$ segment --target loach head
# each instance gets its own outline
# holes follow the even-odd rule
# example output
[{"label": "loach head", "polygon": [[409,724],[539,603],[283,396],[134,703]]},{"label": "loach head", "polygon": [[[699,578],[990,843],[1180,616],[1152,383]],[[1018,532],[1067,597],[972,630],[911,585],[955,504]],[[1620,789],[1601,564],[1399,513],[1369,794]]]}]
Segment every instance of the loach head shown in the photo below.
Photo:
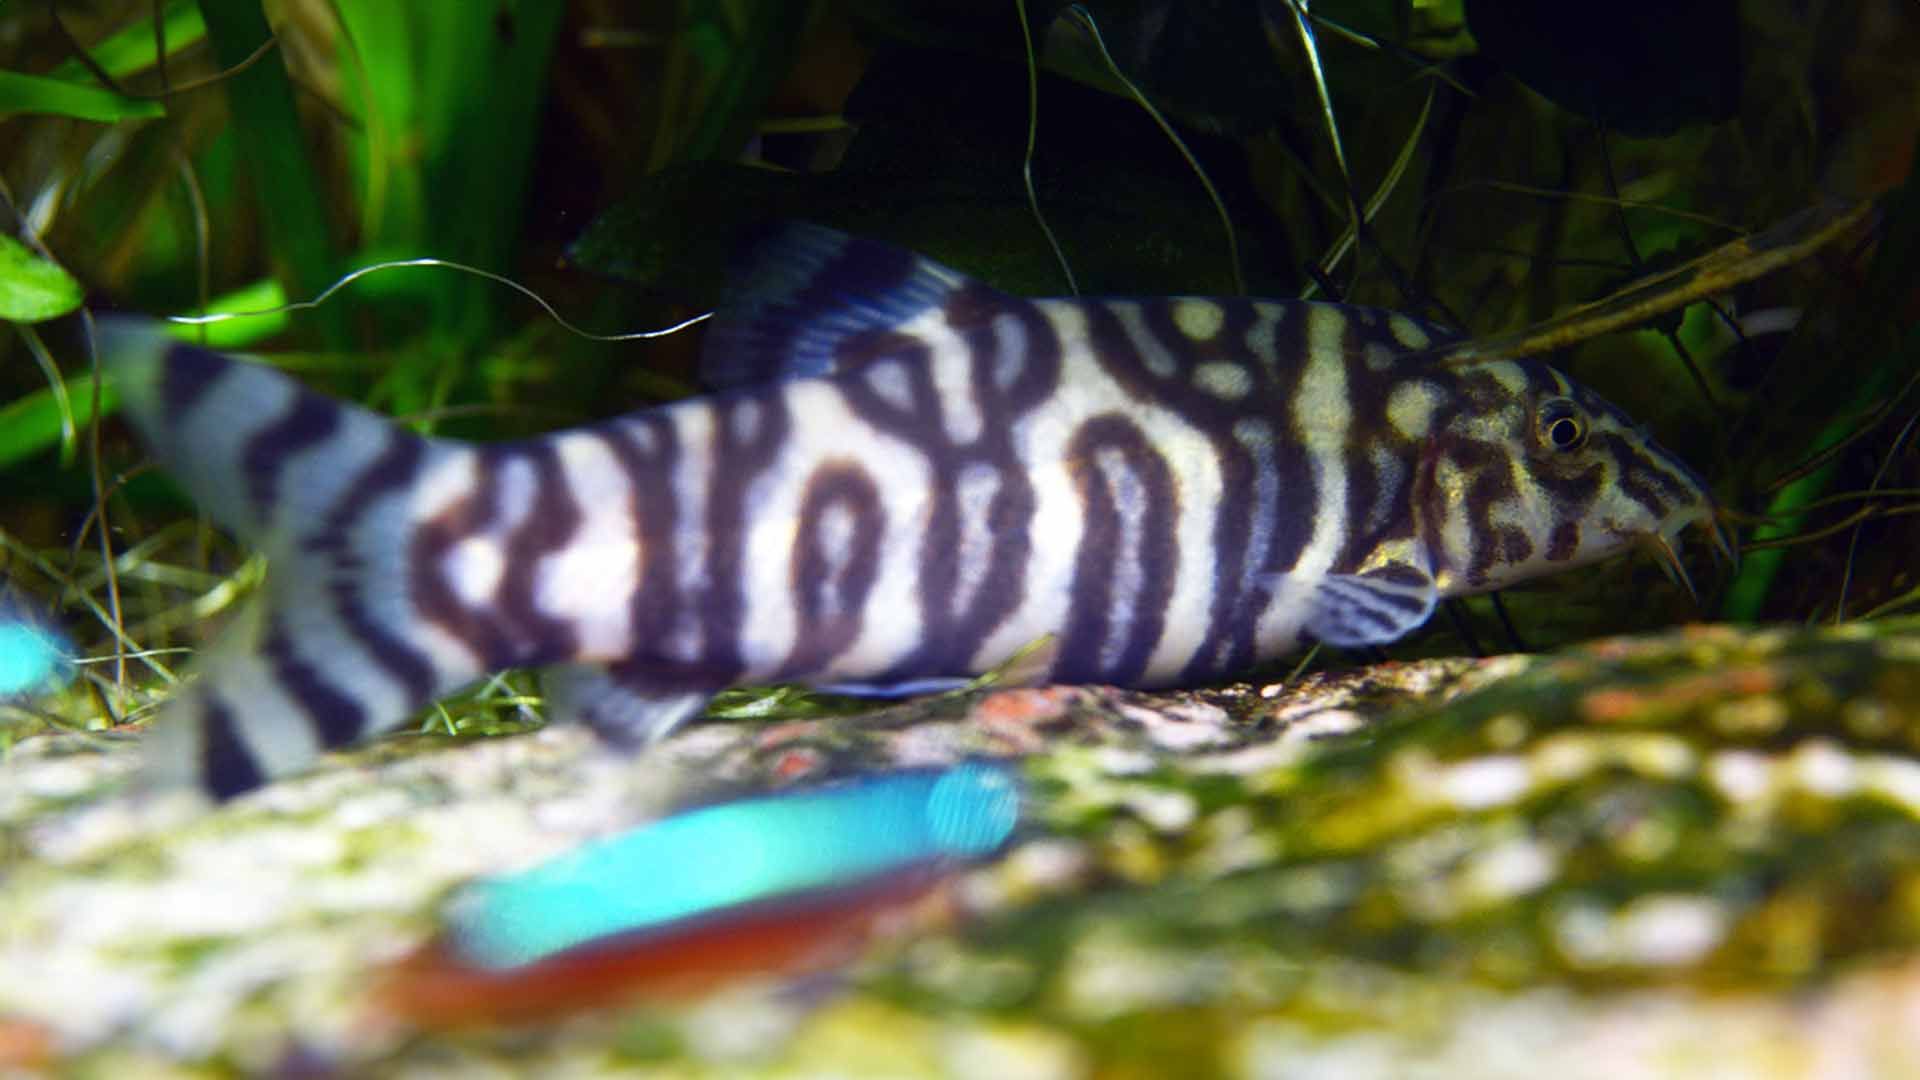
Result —
[{"label": "loach head", "polygon": [[1467,364],[1447,370],[1450,405],[1433,412],[1415,488],[1421,530],[1441,593],[1451,595],[1484,591],[1602,559],[1636,546],[1651,551],[1671,577],[1693,592],[1675,549],[1675,539],[1690,526],[1702,526],[1718,554],[1734,558],[1711,493],[1696,474],[1618,408],[1541,362],[1500,360]]}]

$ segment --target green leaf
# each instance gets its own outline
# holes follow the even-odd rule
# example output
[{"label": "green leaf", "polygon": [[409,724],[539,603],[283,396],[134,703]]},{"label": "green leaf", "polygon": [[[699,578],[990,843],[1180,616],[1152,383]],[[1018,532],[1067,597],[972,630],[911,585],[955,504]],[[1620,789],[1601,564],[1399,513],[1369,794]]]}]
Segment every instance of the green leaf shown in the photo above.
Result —
[{"label": "green leaf", "polygon": [[[168,323],[166,332],[179,340],[219,350],[244,349],[281,332],[289,325],[287,313],[274,310],[287,306],[286,292],[277,279],[264,279],[212,300],[201,313],[241,316],[203,324]],[[272,312],[251,316],[250,312]]]},{"label": "green leaf", "polygon": [[160,102],[127,98],[104,89],[71,83],[56,79],[0,70],[0,117],[21,113],[51,114],[98,122],[115,122],[126,119],[159,117],[166,114]]},{"label": "green leaf", "polygon": [[[83,425],[92,418],[93,390],[90,374],[69,378],[57,393],[54,387],[44,388],[0,407],[0,470],[52,448],[60,442],[65,425],[62,402],[70,402],[74,424]],[[104,415],[114,408],[117,400],[112,386],[108,384],[101,387],[101,410]]]},{"label": "green leaf", "polygon": [[[266,236],[289,293],[306,296],[317,295],[333,281],[335,261],[332,237],[328,234],[326,204],[297,112],[283,56],[238,71],[223,81],[242,158],[257,192]],[[215,58],[222,68],[234,68],[244,62],[273,35],[258,0],[198,0]],[[342,347],[349,339],[344,314],[335,309],[324,309],[315,314],[324,340]]]},{"label": "green leaf", "polygon": [[753,16],[740,22],[728,17],[734,5],[710,1],[690,6],[689,16],[694,20],[686,39],[694,56],[713,77],[699,123],[688,140],[679,148],[681,160],[703,160],[734,157],[748,140],[774,86],[789,69],[811,9],[811,5],[765,1],[748,7]]},{"label": "green leaf", "polygon": [[[152,18],[135,21],[101,41],[87,47],[87,52],[99,67],[117,80],[154,67],[156,60],[155,39]],[[166,6],[164,16],[165,41],[168,55],[173,56],[203,40],[205,35],[204,23],[192,0],[175,0]],[[69,59],[48,73],[51,78],[78,84],[92,84],[93,76],[78,59]]]},{"label": "green leaf", "polygon": [[[512,266],[548,67],[563,5],[525,0],[488,5],[394,4],[387,0],[344,0],[337,5],[355,60],[344,69],[365,75],[353,87],[368,118],[358,149],[369,195],[361,236],[367,247],[409,255],[430,254],[498,271]],[[500,312],[492,285],[468,277],[443,274],[417,280],[427,324],[459,341],[487,340]]]},{"label": "green leaf", "polygon": [[[360,236],[367,254],[379,257],[431,255],[498,272],[514,267],[552,47],[558,37],[564,6],[543,0],[503,0],[496,4],[395,4],[388,0],[341,0],[336,6],[353,56],[344,65],[349,101],[357,104],[366,121],[349,143],[366,195]],[[496,286],[470,276],[444,272],[385,275],[355,295],[356,305],[374,315],[388,340],[427,331],[435,343],[429,348],[405,350],[374,391],[377,400],[401,414],[438,409],[470,374],[468,349],[495,336],[503,312]]]},{"label": "green leaf", "polygon": [[0,235],[0,317],[13,322],[32,323],[53,319],[72,312],[81,304],[83,294],[79,283],[60,266],[37,255],[12,237]]}]

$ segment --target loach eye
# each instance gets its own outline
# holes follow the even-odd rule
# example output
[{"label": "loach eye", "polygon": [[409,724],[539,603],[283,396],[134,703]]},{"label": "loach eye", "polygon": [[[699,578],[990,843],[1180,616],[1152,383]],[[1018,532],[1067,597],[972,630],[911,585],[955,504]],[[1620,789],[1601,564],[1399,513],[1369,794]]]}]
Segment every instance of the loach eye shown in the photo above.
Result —
[{"label": "loach eye", "polygon": [[1541,439],[1546,446],[1557,451],[1567,452],[1579,449],[1584,444],[1587,433],[1585,420],[1577,406],[1567,399],[1554,399],[1547,402],[1539,409],[1537,425]]}]

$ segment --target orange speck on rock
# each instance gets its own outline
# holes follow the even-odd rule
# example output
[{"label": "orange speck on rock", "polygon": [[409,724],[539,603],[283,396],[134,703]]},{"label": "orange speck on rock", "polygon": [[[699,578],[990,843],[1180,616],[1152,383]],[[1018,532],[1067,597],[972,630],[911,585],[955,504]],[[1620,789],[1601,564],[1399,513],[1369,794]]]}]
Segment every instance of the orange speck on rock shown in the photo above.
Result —
[{"label": "orange speck on rock", "polygon": [[973,710],[973,718],[976,722],[987,723],[998,721],[1025,723],[1033,723],[1060,717],[1077,692],[1074,688],[1065,686],[1009,689],[989,694],[977,702]]},{"label": "orange speck on rock", "polygon": [[1580,698],[1580,710],[1586,720],[1601,723],[1616,722],[1627,719],[1645,706],[1646,698],[1638,692],[1619,689],[1591,691]]},{"label": "orange speck on rock", "polygon": [[1619,660],[1630,659],[1641,650],[1634,638],[1614,637],[1591,642],[1583,646],[1581,651],[1595,658],[1603,660]]},{"label": "orange speck on rock", "polygon": [[1750,665],[1676,677],[1660,685],[1631,689],[1612,688],[1590,691],[1580,698],[1580,711],[1591,722],[1617,722],[1630,719],[1649,710],[1658,710],[1667,714],[1718,701],[1756,696],[1776,691],[1780,684],[1779,676],[1772,668]]},{"label": "orange speck on rock", "polygon": [[773,774],[781,780],[790,780],[813,773],[820,768],[824,760],[824,755],[811,748],[796,748],[782,752],[773,765]]},{"label": "orange speck on rock", "polygon": [[1048,721],[1062,717],[1079,692],[1076,688],[1063,686],[1010,689],[989,694],[974,704],[969,719],[983,731],[1008,744],[1008,749],[1016,753],[1033,753],[1043,748],[1044,740],[1035,729]]},{"label": "orange speck on rock", "polygon": [[1750,666],[1730,669],[1721,673],[1727,692],[1738,695],[1752,695],[1774,692],[1780,688],[1780,679],[1774,669],[1760,666]]}]

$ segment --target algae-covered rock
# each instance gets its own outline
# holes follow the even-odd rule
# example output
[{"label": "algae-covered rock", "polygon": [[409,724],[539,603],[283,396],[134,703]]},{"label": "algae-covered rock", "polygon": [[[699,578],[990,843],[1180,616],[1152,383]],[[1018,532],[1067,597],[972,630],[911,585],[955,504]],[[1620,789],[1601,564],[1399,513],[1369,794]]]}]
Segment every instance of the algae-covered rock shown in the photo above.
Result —
[{"label": "algae-covered rock", "polygon": [[[1920,619],[1820,630],[1696,629],[1590,645],[1549,656],[1386,664],[1274,685],[1156,695],[1087,687],[1003,690],[914,701],[859,715],[701,723],[633,760],[604,752],[578,729],[481,739],[400,737],[207,813],[127,790],[138,739],[64,735],[23,740],[0,769],[0,1059],[105,1074],[163,1066],[318,1073],[661,1069],[673,1075],[814,1073],[971,1076],[1516,1074],[1737,1071],[1760,1076],[1848,1066],[1893,1075],[1920,1068]],[[974,754],[1024,758],[1027,816],[1012,846],[835,976],[732,985],[707,996],[615,1008],[544,1027],[447,1035],[414,1033],[372,1004],[376,972],[432,934],[438,905],[458,881],[516,868],[689,802]]]}]

